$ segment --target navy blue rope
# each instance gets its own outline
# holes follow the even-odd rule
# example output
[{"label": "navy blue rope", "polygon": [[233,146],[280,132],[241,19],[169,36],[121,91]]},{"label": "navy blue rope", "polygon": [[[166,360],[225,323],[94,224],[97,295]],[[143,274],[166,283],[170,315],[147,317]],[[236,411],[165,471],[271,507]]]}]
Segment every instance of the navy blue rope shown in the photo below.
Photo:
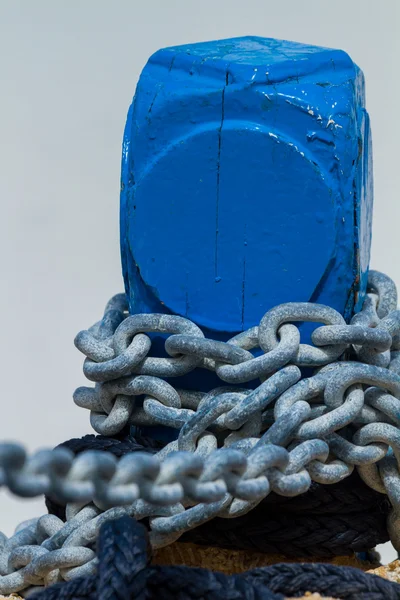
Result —
[{"label": "navy blue rope", "polygon": [[[278,554],[290,558],[320,558],[327,559],[337,556],[351,555],[355,552],[365,552],[389,539],[386,526],[386,521],[390,506],[387,497],[374,491],[364,484],[355,471],[350,477],[337,484],[326,486],[314,483],[308,492],[294,498],[286,498],[272,493],[257,507],[247,514],[236,519],[225,519],[217,518],[184,534],[179,540],[200,544],[228,548],[248,550],[271,554]],[[157,452],[159,446],[153,441],[145,438],[136,440],[130,437],[119,439],[110,438],[103,436],[87,435],[80,439],[73,439],[63,443],[76,454],[89,449],[107,450],[117,456],[137,451]],[[65,520],[65,507],[58,504],[50,498],[46,498],[46,504],[49,512]]]},{"label": "navy blue rope", "polygon": [[326,564],[282,564],[252,570],[240,575],[229,576],[203,569],[180,566],[167,566],[148,565],[148,541],[146,529],[134,520],[126,516],[114,521],[107,522],[101,527],[98,544],[99,565],[96,575],[50,586],[41,592],[30,596],[31,600],[207,600],[283,600],[285,596],[298,596],[308,592],[316,592],[345,600],[400,600],[400,585],[350,567],[342,567]]}]

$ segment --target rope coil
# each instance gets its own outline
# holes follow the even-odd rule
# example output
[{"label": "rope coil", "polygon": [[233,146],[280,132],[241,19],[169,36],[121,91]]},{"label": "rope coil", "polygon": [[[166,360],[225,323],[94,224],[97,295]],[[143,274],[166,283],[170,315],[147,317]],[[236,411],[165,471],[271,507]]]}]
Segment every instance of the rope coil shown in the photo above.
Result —
[{"label": "rope coil", "polygon": [[[128,425],[145,426],[163,425],[178,430],[178,439],[168,444],[158,455],[162,461],[175,451],[188,451],[209,458],[202,476],[216,471],[215,462],[228,465],[228,454],[216,456],[216,449],[220,447],[243,451],[249,461],[238,479],[241,463],[232,456],[226,489],[233,498],[229,508],[221,504],[219,515],[227,517],[238,516],[251,509],[272,490],[284,496],[305,493],[312,481],[331,485],[350,475],[355,466],[364,480],[375,491],[388,494],[394,508],[389,524],[392,541],[400,548],[400,524],[396,515],[400,511],[399,438],[400,386],[399,367],[400,313],[397,309],[397,290],[391,278],[370,270],[367,296],[362,310],[347,325],[342,316],[330,307],[309,303],[286,303],[270,310],[261,318],[260,324],[224,342],[207,339],[195,324],[183,318],[170,315],[127,315],[124,297],[119,295],[109,302],[102,321],[77,336],[75,344],[86,356],[84,373],[97,383],[95,388],[78,388],[74,395],[75,404],[90,410],[93,429],[104,436],[116,435]],[[224,382],[229,384],[204,393],[176,388],[159,377],[174,377],[186,374],[196,368],[211,370]],[[177,515],[168,519],[153,520],[152,524],[167,541],[181,526],[181,531],[187,527],[188,520]],[[261,459],[261,447],[270,444],[285,447],[290,455],[286,464],[270,465],[265,453]],[[148,356],[152,344],[148,332],[168,335],[165,341],[166,358]],[[314,330],[311,336],[313,345],[300,343],[300,333],[295,324],[298,320],[324,324]],[[302,378],[300,367],[311,367],[315,371],[311,377]],[[242,386],[258,378],[262,381],[254,390]],[[134,349],[147,347],[146,359]],[[256,357],[251,351],[258,348],[263,353]],[[208,497],[217,501],[211,490]]]},{"label": "rope coil", "polygon": [[[375,492],[387,495],[393,507],[387,522],[392,542],[400,549],[400,435],[398,431],[400,408],[400,316],[395,285],[388,277],[371,270],[367,297],[362,311],[347,325],[341,315],[329,307],[308,303],[288,303],[269,310],[257,326],[225,342],[206,339],[195,323],[173,315],[127,315],[125,296],[117,295],[108,303],[103,319],[76,337],[75,344],[86,356],[83,372],[96,384],[96,388],[78,388],[74,395],[75,404],[90,410],[93,429],[108,436],[120,434],[127,425],[163,425],[177,430],[177,438],[155,453],[132,453],[117,460],[111,453],[89,452],[76,457],[64,448],[36,453],[29,459],[19,445],[0,444],[0,484],[21,496],[49,494],[60,503],[67,503],[65,524],[55,516],[32,521],[3,543],[0,555],[0,591],[23,589],[28,585],[41,585],[56,576],[68,579],[93,573],[98,561],[91,547],[103,522],[126,514],[137,519],[149,519],[151,544],[156,548],[172,543],[185,532],[202,526],[214,518],[237,520],[260,504],[272,492],[286,498],[303,495],[314,484],[333,485],[351,476],[355,466],[363,481]],[[162,378],[179,377],[200,368],[214,371],[224,384],[208,392],[176,388]],[[296,322],[324,323],[311,334],[313,345],[301,343]],[[153,343],[147,333],[168,334],[164,347],[168,357],[149,355]],[[303,378],[300,366],[314,369],[310,377]],[[243,387],[259,378],[254,389]]]},{"label": "rope coil", "polygon": [[281,564],[252,570],[240,575],[227,576],[221,573],[208,571],[200,568],[148,566],[147,545],[144,528],[130,518],[123,518],[105,523],[100,530],[98,554],[99,564],[94,574],[87,577],[80,577],[68,583],[53,585],[41,592],[31,596],[32,600],[130,600],[159,599],[161,593],[164,600],[192,600],[196,599],[217,600],[284,600],[284,596],[298,596],[310,592],[318,592],[345,600],[400,600],[400,585],[350,567],[342,567],[326,564]]}]

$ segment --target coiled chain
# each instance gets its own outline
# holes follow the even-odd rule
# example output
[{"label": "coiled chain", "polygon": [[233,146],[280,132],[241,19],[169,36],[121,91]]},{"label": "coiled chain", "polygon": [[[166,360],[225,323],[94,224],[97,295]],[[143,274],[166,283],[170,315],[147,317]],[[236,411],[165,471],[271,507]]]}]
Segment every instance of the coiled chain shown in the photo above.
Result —
[{"label": "coiled chain", "polygon": [[[149,518],[153,547],[161,547],[177,539],[184,532],[214,517],[233,518],[251,510],[272,491],[287,497],[305,493],[313,481],[325,484],[335,483],[350,475],[355,466],[368,486],[389,496],[393,509],[387,525],[394,545],[400,550],[400,316],[395,285],[389,277],[370,270],[368,290],[362,311],[354,316],[349,326],[338,312],[326,306],[309,303],[288,303],[270,309],[258,325],[224,342],[209,340],[193,322],[178,316],[155,314],[128,315],[125,296],[117,295],[108,303],[102,320],[76,337],[75,344],[85,355],[84,374],[97,385],[78,388],[73,396],[76,405],[90,410],[91,425],[98,433],[112,437],[129,424],[140,426],[167,426],[177,430],[177,438],[155,455],[136,453],[118,459],[105,452],[87,452],[75,458],[67,449],[40,452],[28,459],[20,445],[0,444],[0,483],[21,497],[47,493],[67,504],[67,523],[50,514],[25,524],[9,539],[0,540],[0,593],[9,593],[92,572],[97,563],[92,546],[102,520],[126,513],[140,519]],[[206,393],[176,388],[164,379],[185,375],[196,369],[214,370],[222,385]],[[322,324],[311,333],[312,345],[301,343],[300,332],[295,323],[307,321]],[[165,336],[165,356],[151,356],[152,342],[150,332]],[[304,378],[299,367],[313,368],[312,376]],[[247,389],[246,382],[261,381],[255,389]]]}]

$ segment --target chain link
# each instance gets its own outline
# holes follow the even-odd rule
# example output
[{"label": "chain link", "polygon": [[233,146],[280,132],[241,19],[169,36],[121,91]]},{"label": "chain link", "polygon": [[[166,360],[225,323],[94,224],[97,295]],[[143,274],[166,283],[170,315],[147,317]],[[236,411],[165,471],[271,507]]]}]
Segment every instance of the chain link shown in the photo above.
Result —
[{"label": "chain link", "polygon": [[[258,325],[224,342],[206,339],[200,328],[185,318],[169,315],[128,315],[125,297],[120,293],[108,303],[102,320],[76,336],[75,345],[85,355],[84,372],[96,387],[79,387],[74,394],[75,404],[90,411],[91,423],[96,432],[109,436],[117,435],[126,425],[167,426],[177,430],[177,438],[155,455],[137,452],[118,459],[105,452],[85,452],[75,458],[68,450],[41,451],[28,458],[20,445],[0,444],[0,484],[20,496],[28,497],[46,493],[67,504],[67,523],[49,515],[23,524],[9,540],[0,535],[0,594],[26,590],[94,571],[97,561],[92,549],[101,521],[126,513],[138,519],[149,518],[151,543],[156,548],[177,540],[183,532],[217,516],[232,519],[252,509],[272,491],[288,497],[306,492],[313,481],[329,485],[349,476],[355,467],[369,487],[388,495],[393,507],[388,526],[394,544],[400,549],[400,313],[397,309],[397,291],[390,277],[370,270],[368,290],[362,311],[347,324],[339,313],[328,307],[310,303],[287,303],[267,311]],[[206,393],[179,389],[170,380],[189,373],[196,369],[214,370],[222,385]],[[312,344],[301,343],[301,334],[295,323],[307,321],[317,324],[311,336]],[[165,356],[152,356],[151,332],[165,337]],[[302,378],[302,367],[312,368],[311,376]],[[252,381],[254,390],[244,386]]]}]

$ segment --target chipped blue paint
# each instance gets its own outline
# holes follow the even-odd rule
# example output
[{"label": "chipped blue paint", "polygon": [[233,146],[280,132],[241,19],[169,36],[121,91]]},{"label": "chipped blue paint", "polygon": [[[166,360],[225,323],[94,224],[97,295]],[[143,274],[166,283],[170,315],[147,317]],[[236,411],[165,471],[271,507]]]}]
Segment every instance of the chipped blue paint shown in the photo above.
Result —
[{"label": "chipped blue paint", "polygon": [[186,316],[222,339],[257,323],[268,308],[286,301],[314,301],[329,304],[347,317],[360,306],[365,290],[371,238],[372,184],[369,121],[365,110],[364,75],[345,52],[271,39],[247,37],[162,49],[153,55],[143,70],[127,120],[123,145],[121,207],[121,244],[124,278],[132,312],[169,312]]}]

